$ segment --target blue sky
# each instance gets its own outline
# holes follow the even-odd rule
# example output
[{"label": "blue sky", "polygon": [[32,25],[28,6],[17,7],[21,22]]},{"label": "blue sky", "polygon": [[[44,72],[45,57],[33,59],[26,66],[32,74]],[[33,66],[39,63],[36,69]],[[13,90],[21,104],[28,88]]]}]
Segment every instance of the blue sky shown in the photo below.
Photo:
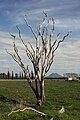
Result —
[{"label": "blue sky", "polygon": [[[12,59],[5,51],[5,48],[10,49],[8,50],[12,51],[12,45],[13,41],[9,34],[9,32],[17,34],[17,31],[15,26],[18,25],[20,28],[23,35],[23,37],[26,43],[27,42],[33,39],[33,37],[30,31],[26,28],[25,23],[23,17],[26,13],[27,14],[32,26],[35,27],[35,23],[37,25],[42,20],[43,14],[42,15],[43,10],[47,12],[49,16],[54,18],[55,20],[55,30],[57,34],[59,32],[66,35],[67,31],[72,31],[71,35],[70,35],[60,47],[56,53],[53,65],[52,66],[50,72],[57,72],[61,74],[65,73],[66,72],[73,72],[80,73],[80,52],[79,54],[80,48],[80,0],[0,0],[0,72],[7,72],[8,68],[12,71],[13,69],[15,72],[21,70],[17,65]],[[25,63],[29,63],[28,59],[27,61],[26,61],[24,52],[21,54]],[[21,44],[18,40],[17,43],[20,49],[21,48],[22,48]]]}]

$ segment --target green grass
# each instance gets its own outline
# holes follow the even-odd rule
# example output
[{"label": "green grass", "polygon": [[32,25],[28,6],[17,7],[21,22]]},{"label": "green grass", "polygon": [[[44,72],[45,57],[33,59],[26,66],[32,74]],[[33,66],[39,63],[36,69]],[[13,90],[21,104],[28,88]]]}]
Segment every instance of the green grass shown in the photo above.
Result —
[{"label": "green grass", "polygon": [[[45,81],[45,86],[46,100],[45,104],[41,107],[35,106],[35,108],[43,112],[48,114],[49,115],[45,118],[43,118],[39,115],[35,113],[30,111],[26,111],[22,112],[14,113],[8,117],[8,114],[16,104],[10,103],[8,102],[4,102],[0,101],[0,120],[49,120],[48,116],[53,116],[54,118],[54,120],[80,120],[80,83],[74,82],[58,81],[49,80]],[[26,81],[0,81],[0,96],[4,96],[8,98],[12,98],[17,100],[21,102],[25,102],[27,105],[27,103],[35,105],[36,103],[36,99],[33,94],[33,93],[29,87]],[[59,109],[62,107],[63,105],[65,109],[65,113],[64,113],[61,115],[58,114]]]}]

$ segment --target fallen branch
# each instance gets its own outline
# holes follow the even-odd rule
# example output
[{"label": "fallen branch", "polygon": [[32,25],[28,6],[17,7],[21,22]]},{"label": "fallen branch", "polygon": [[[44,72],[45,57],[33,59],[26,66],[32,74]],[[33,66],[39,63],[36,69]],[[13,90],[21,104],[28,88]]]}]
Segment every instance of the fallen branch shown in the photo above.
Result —
[{"label": "fallen branch", "polygon": [[52,118],[49,120],[53,120],[53,116]]},{"label": "fallen branch", "polygon": [[42,116],[46,116],[46,114],[35,109],[31,107],[26,107],[23,109],[19,109],[11,111],[8,115],[9,116],[13,113],[20,112],[18,111],[22,112],[26,110],[30,110],[35,112],[41,115]]}]

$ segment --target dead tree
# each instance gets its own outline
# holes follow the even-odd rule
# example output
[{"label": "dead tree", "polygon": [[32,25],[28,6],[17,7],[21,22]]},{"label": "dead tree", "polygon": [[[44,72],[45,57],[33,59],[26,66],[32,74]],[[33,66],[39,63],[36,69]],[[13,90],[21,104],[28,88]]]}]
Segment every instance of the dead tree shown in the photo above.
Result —
[{"label": "dead tree", "polygon": [[67,36],[69,36],[69,32],[61,38],[59,38],[61,34],[59,32],[56,36],[56,37],[55,41],[53,38],[55,29],[54,31],[54,23],[55,23],[53,18],[49,18],[47,14],[48,13],[43,12],[44,16],[43,20],[42,21],[38,26],[36,30],[38,31],[36,32],[34,31],[32,27],[29,23],[27,19],[27,18],[26,14],[24,19],[26,24],[26,25],[31,31],[35,39],[35,46],[33,46],[33,44],[29,42],[26,44],[22,38],[21,33],[21,32],[18,26],[16,26],[19,34],[19,37],[22,42],[22,43],[25,47],[26,54],[29,59],[31,62],[33,66],[34,80],[34,81],[31,80],[30,75],[31,72],[29,68],[29,65],[27,65],[27,68],[22,61],[22,59],[20,55],[19,54],[18,47],[17,47],[15,42],[16,36],[12,34],[10,34],[13,38],[14,39],[13,46],[15,54],[13,54],[9,52],[6,50],[8,54],[10,54],[12,57],[18,64],[22,69],[24,73],[29,84],[29,85],[33,91],[35,95],[37,100],[37,104],[41,106],[44,102],[45,100],[44,83],[44,78],[47,72],[49,71],[52,64],[54,60],[54,56],[56,51],[58,48],[61,42],[62,43],[64,41]]}]

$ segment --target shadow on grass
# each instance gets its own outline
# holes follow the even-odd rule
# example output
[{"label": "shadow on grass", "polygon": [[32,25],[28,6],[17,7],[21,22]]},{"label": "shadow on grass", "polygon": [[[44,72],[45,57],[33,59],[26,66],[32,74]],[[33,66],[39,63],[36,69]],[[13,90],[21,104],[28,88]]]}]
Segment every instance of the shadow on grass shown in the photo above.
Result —
[{"label": "shadow on grass", "polygon": [[6,96],[0,95],[0,102],[8,102],[16,104],[20,104],[20,102],[15,99],[4,97]]},{"label": "shadow on grass", "polygon": [[23,103],[25,102],[21,103],[22,102],[15,99],[6,97],[2,95],[0,95],[0,102],[2,102],[6,103],[6,102],[14,104],[21,104],[28,107],[35,107],[35,105],[29,104],[27,104]]}]

